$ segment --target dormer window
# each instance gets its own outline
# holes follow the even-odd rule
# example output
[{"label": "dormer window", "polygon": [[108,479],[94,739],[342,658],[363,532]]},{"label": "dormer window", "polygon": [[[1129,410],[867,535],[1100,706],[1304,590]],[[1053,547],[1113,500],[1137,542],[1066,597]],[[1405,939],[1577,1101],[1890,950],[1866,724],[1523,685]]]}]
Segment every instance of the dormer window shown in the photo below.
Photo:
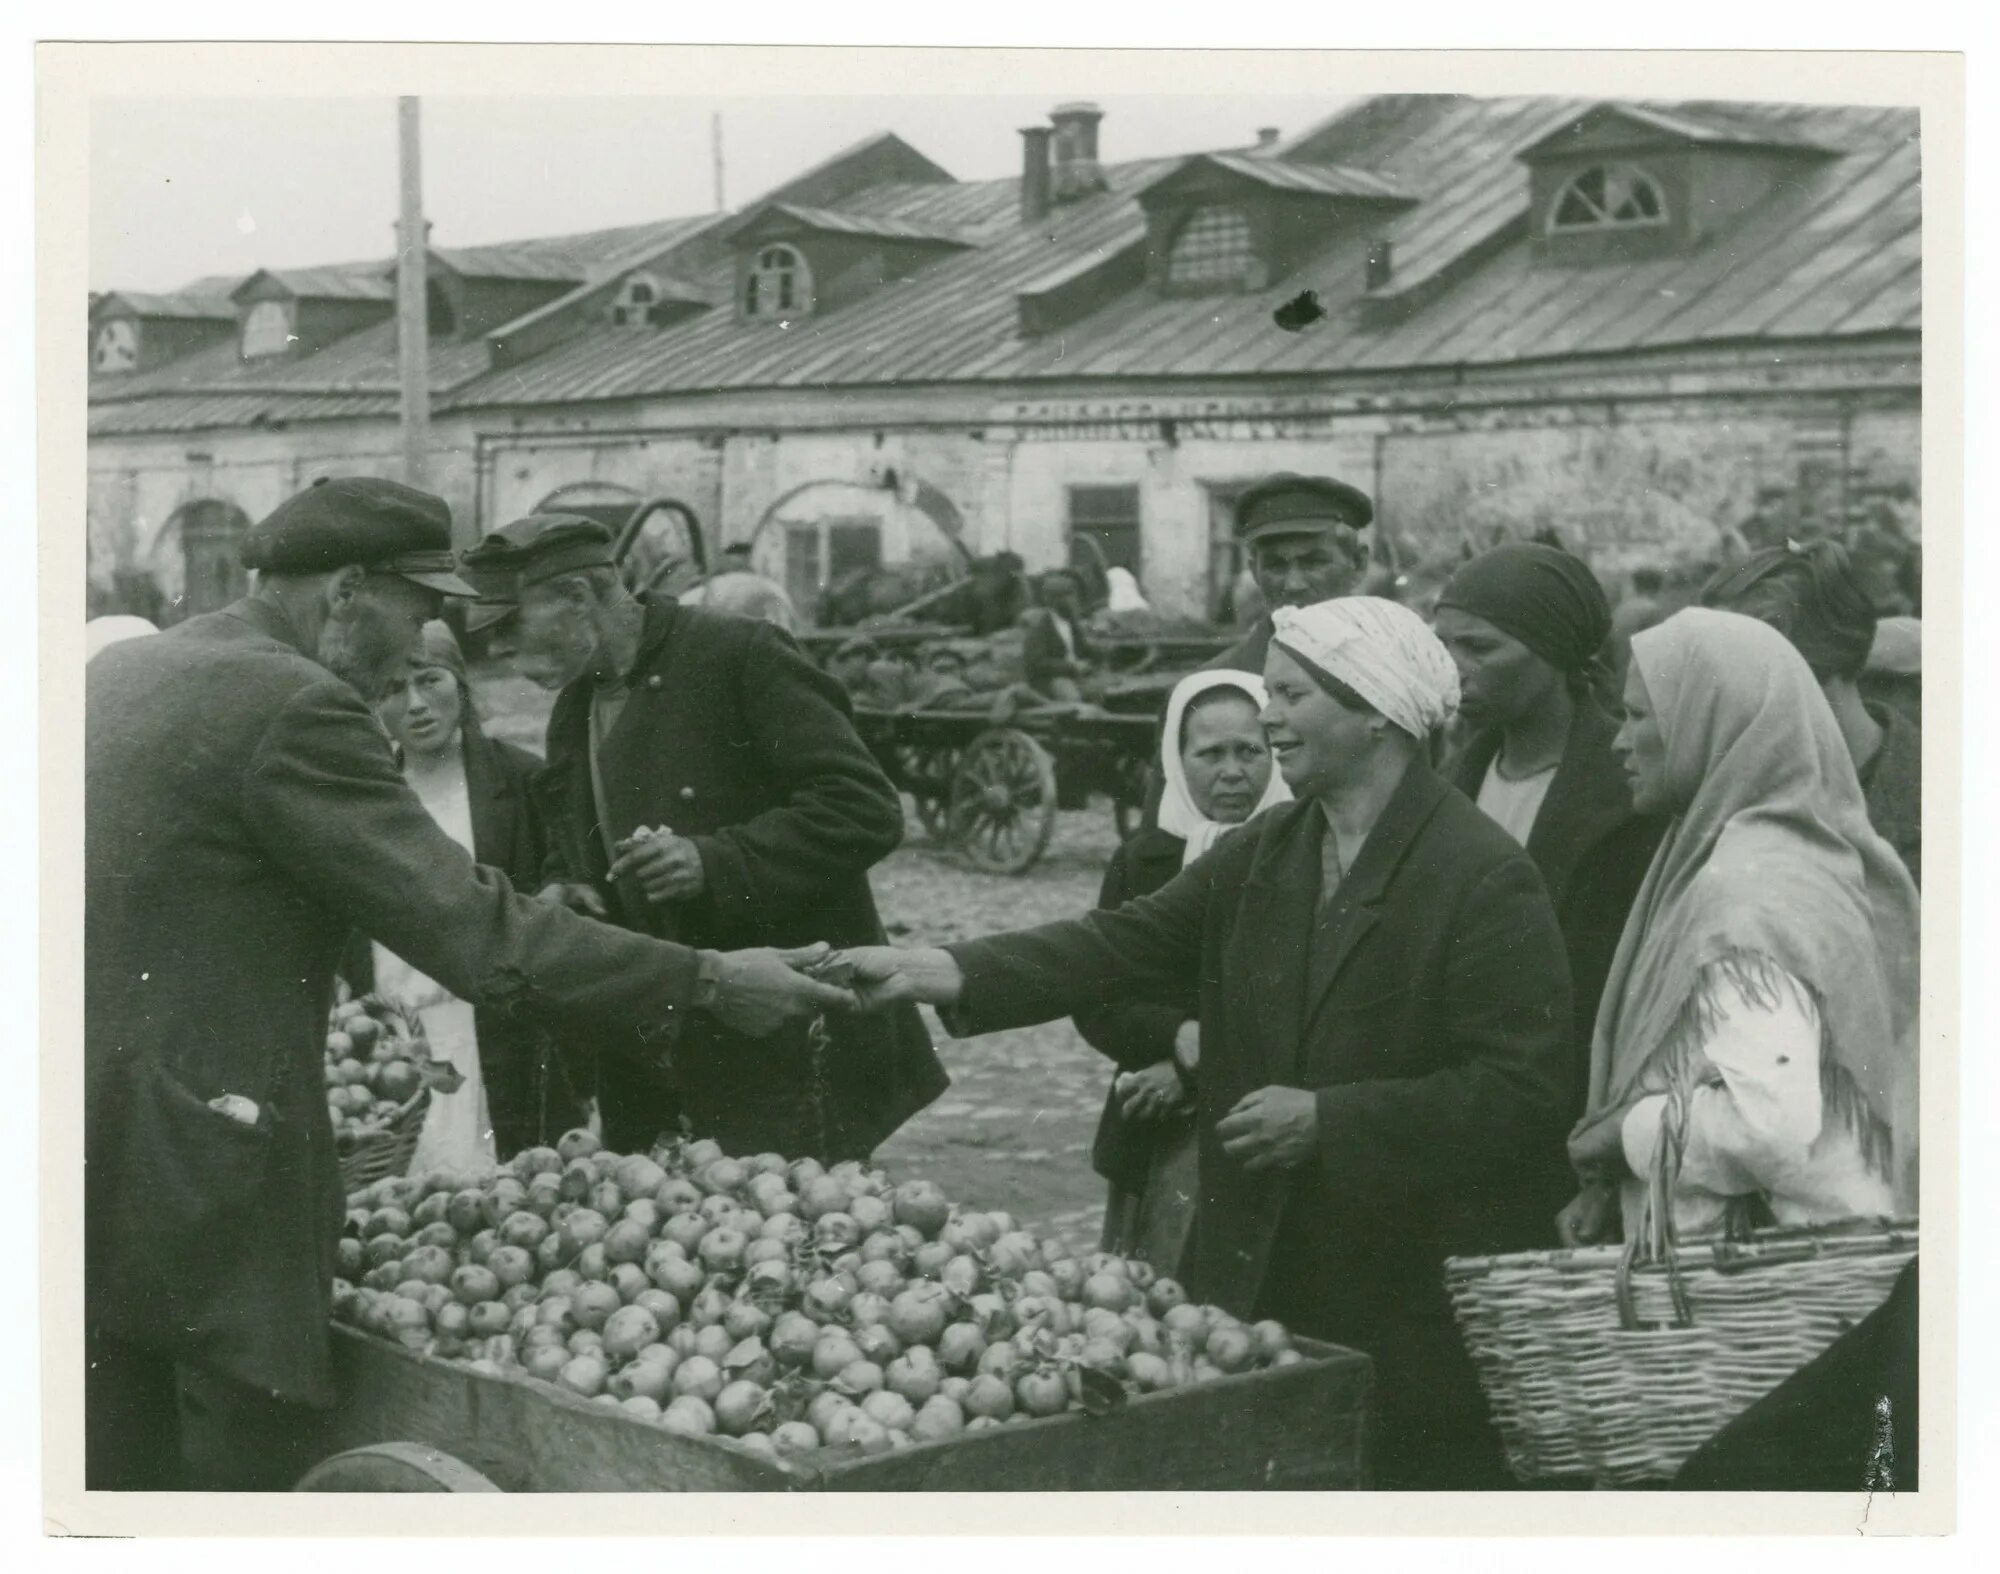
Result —
[{"label": "dormer window", "polygon": [[614,325],[638,327],[658,324],[664,320],[666,312],[659,285],[651,276],[641,273],[628,278],[619,291],[611,310]]},{"label": "dormer window", "polygon": [[291,347],[291,317],[284,302],[267,300],[253,303],[245,315],[242,337],[242,355],[246,360],[282,354]]},{"label": "dormer window", "polygon": [[806,315],[811,309],[811,276],[803,256],[789,245],[769,245],[758,251],[747,274],[744,289],[744,314],[751,319],[787,319]]},{"label": "dormer window", "polygon": [[1190,289],[1238,289],[1252,286],[1261,272],[1252,226],[1241,209],[1232,205],[1212,204],[1196,208],[1176,232],[1168,259],[1167,280],[1170,285]]},{"label": "dormer window", "polygon": [[138,362],[138,338],[135,323],[125,319],[115,319],[101,324],[94,335],[91,361],[92,371],[101,374],[114,374],[135,370]]},{"label": "dormer window", "polygon": [[1550,211],[1549,228],[1552,234],[1643,228],[1665,225],[1668,221],[1667,203],[1659,182],[1639,167],[1627,164],[1600,164],[1587,168],[1570,179],[1559,192]]}]

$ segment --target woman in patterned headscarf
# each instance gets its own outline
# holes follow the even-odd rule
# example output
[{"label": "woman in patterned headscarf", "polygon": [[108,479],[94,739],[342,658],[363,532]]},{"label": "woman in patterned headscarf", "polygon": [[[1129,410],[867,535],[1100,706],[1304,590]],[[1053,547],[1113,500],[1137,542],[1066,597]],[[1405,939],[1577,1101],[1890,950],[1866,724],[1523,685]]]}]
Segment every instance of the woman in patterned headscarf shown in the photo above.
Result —
[{"label": "woman in patterned headscarf", "polygon": [[1449,656],[1417,615],[1388,601],[1354,596],[1275,613],[1263,726],[1295,800],[1227,834],[1152,895],[1066,923],[926,951],[873,949],[850,953],[866,1000],[926,999],[947,1009],[954,1032],[980,1033],[1047,1020],[1116,999],[1153,1000],[1196,1014],[1202,1048],[1196,1095],[1199,1201],[1184,1272],[1191,1292],[1246,1318],[1276,1317],[1302,1333],[1359,1348],[1375,1359],[1379,1400],[1378,1477],[1383,1486],[1444,1488],[1501,1485],[1500,1453],[1442,1286],[1445,1255],[1508,1247],[1531,1157],[1561,1146],[1569,1053],[1568,975],[1559,933],[1540,878],[1523,849],[1429,768],[1426,745],[1457,703],[1457,677]]}]

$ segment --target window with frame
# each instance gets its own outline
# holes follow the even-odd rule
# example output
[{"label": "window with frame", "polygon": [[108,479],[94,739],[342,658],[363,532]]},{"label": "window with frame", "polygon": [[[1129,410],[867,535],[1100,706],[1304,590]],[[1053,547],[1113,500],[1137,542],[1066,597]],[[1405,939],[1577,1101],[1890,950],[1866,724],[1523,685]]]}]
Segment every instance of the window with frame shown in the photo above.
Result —
[{"label": "window with frame", "polygon": [[746,278],[744,290],[744,315],[754,319],[796,318],[809,310],[811,284],[810,272],[802,255],[789,245],[771,245],[759,249]]},{"label": "window with frame", "polygon": [[1166,277],[1170,285],[1231,288],[1244,286],[1258,260],[1252,228],[1246,215],[1237,207],[1213,203],[1195,209],[1176,232],[1169,254]]},{"label": "window with frame", "polygon": [[284,302],[267,300],[254,303],[246,313],[241,342],[241,353],[246,360],[280,354],[288,350],[291,342],[291,317]]},{"label": "window with frame", "polygon": [[1075,486],[1068,489],[1068,520],[1072,565],[1087,571],[1122,567],[1141,579],[1142,546],[1139,487],[1135,486]]},{"label": "window with frame", "polygon": [[1560,188],[1550,211],[1549,232],[1557,234],[1654,227],[1668,223],[1667,203],[1659,181],[1639,167],[1623,164],[1602,164],[1581,171]]},{"label": "window with frame", "polygon": [[622,287],[612,308],[613,323],[622,326],[644,326],[658,322],[662,315],[659,287],[651,277],[641,274],[629,278]]}]

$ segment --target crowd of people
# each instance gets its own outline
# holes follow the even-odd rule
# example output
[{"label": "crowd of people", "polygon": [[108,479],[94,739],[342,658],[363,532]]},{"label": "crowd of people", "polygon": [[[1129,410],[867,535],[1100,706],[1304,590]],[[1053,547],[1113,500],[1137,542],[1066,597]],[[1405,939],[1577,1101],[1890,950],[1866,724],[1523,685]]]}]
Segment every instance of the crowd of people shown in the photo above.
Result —
[{"label": "crowd of people", "polygon": [[[444,503],[391,481],[333,480],[290,499],[246,537],[251,595],[154,637],[121,624],[90,659],[87,749],[87,1458],[92,1487],[274,1487],[298,1475],[313,1410],[331,1399],[325,1324],[339,1202],[317,1052],[336,978],[403,1001],[466,1085],[429,1108],[418,1164],[473,1169],[591,1121],[615,1150],[690,1130],[736,1151],[862,1159],[946,1086],[918,1004],[962,1037],[1066,1017],[1115,1068],[1089,1159],[1108,1184],[1104,1245],[1182,1278],[1194,1296],[1366,1352],[1375,1362],[1380,1485],[1473,1489],[1511,1484],[1441,1278],[1446,1257],[1915,1213],[1920,749],[1913,643],[1840,541],[1782,542],[1742,554],[1685,597],[1641,573],[1617,606],[1585,560],[1546,540],[1470,552],[1421,595],[1373,575],[1370,498],[1342,481],[1282,474],[1243,494],[1235,523],[1262,609],[1237,643],[1172,690],[1144,822],[1108,867],[1095,912],[937,949],[888,946],[867,874],[901,839],[902,803],[854,730],[849,701],[879,650],[851,644],[820,671],[775,621],[632,592],[602,526],[570,515],[529,516],[454,559]],[[555,696],[542,760],[485,735],[459,643],[439,616],[448,597],[469,605],[468,628],[504,628],[515,671]],[[1055,574],[1017,620],[1034,694],[1073,703],[1090,660],[1075,576]],[[963,648],[925,674],[934,696],[977,695]]]}]

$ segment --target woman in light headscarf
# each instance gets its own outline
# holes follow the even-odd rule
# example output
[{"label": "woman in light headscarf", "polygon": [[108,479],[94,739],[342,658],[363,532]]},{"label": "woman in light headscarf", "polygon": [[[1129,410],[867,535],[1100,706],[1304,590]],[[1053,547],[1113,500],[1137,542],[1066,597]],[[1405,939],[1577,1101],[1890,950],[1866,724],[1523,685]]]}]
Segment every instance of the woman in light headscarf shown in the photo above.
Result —
[{"label": "woman in light headscarf", "polygon": [[1742,615],[1693,608],[1636,637],[1618,746],[1639,808],[1674,816],[1638,897],[1613,964],[1594,1034],[1590,1109],[1569,1144],[1584,1189],[1564,1213],[1564,1236],[1578,1242],[1632,1236],[1646,1217],[1647,1182],[1668,1133],[1681,1153],[1670,1201],[1675,1228],[1691,1235],[1742,1225],[1763,1214],[1787,1224],[1913,1212],[1916,1198],[1918,909],[1915,888],[1893,851],[1870,826],[1850,754],[1811,670],[1783,635]]},{"label": "woman in light headscarf", "polygon": [[1498,1447],[1443,1287],[1442,1259],[1457,1252],[1505,1249],[1529,1157],[1562,1142],[1569,1029],[1568,975],[1561,938],[1542,883],[1524,849],[1429,768],[1427,744],[1458,702],[1458,677],[1444,648],[1414,612],[1376,598],[1350,597],[1275,613],[1263,723],[1283,777],[1296,798],[1220,841],[1149,896],[1072,921],[932,950],[866,949],[849,953],[864,1001],[930,1000],[961,1035],[1029,1025],[1117,999],[1153,1001],[1197,1016],[1203,1053],[1196,1085],[1199,1191],[1193,1239],[1181,1269],[1191,1293],[1245,1318],[1277,1317],[1301,1333],[1359,1348],[1374,1358],[1378,1395],[1377,1482],[1388,1487],[1464,1488],[1505,1484]]},{"label": "woman in light headscarf", "polygon": [[[1093,1166],[1109,1182],[1103,1248],[1150,1262],[1165,1274],[1176,1272],[1192,1222],[1197,1158],[1192,1098],[1199,1059],[1199,1024],[1187,1010],[1169,1005],[1127,1000],[1076,1012],[1075,1025],[1084,1038],[1119,1067],[1092,1148]],[[1230,671],[1199,671],[1181,680],[1170,695],[1161,740],[1161,766],[1165,789],[1158,826],[1139,830],[1119,848],[1106,872],[1097,906],[1108,911],[1153,892],[1210,849],[1221,835],[1292,796],[1274,767],[1258,716],[1269,700],[1260,678]]]}]

